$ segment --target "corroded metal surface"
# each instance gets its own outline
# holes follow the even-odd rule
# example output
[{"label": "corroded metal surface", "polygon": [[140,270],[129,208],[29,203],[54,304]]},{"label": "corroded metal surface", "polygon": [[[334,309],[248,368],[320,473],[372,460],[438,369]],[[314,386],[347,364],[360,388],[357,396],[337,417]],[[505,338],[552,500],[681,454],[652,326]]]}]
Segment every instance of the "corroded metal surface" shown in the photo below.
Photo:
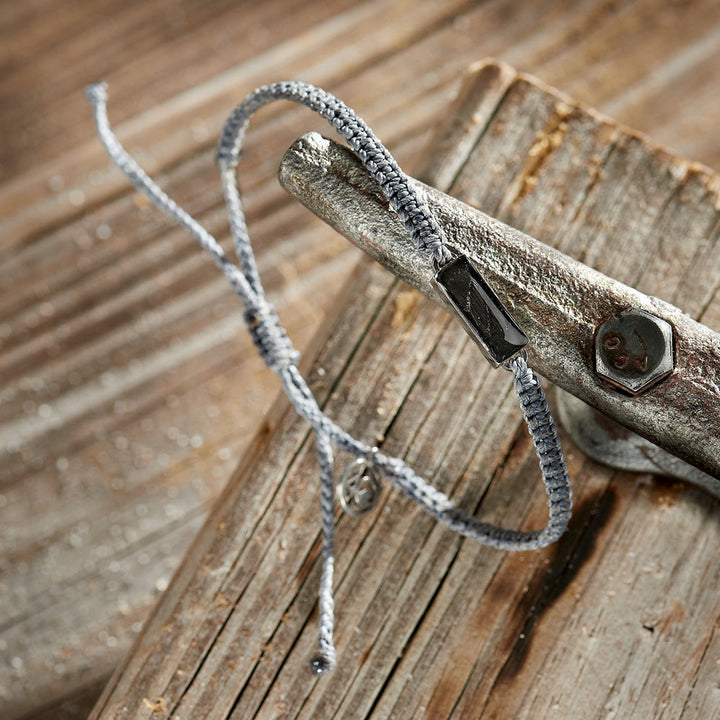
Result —
[{"label": "corroded metal surface", "polygon": [[642,310],[631,308],[611,317],[600,326],[596,334],[596,347],[595,360],[597,374],[621,390],[633,396],[645,391],[669,375],[674,368],[673,333],[671,324]]},{"label": "corroded metal surface", "polygon": [[720,498],[720,480],[685,462],[616,422],[576,397],[558,388],[555,393],[559,420],[567,431],[575,445],[591,458],[604,465],[629,471],[673,477],[696,485]]},{"label": "corroded metal surface", "polygon": [[[418,182],[417,187],[425,197],[444,230],[451,249],[472,259],[531,340],[527,350],[531,365],[546,378],[662,448],[714,476],[720,475],[720,336],[671,305],[620,283],[451,197]],[[350,151],[313,132],[300,138],[286,153],[280,169],[281,184],[301,202],[400,278],[437,302],[446,304],[433,283],[434,269],[415,249],[402,225],[371,178]],[[671,374],[642,395],[629,399],[596,375],[594,365],[595,336],[601,323],[629,308],[644,310],[672,325],[675,343],[675,366]]]}]

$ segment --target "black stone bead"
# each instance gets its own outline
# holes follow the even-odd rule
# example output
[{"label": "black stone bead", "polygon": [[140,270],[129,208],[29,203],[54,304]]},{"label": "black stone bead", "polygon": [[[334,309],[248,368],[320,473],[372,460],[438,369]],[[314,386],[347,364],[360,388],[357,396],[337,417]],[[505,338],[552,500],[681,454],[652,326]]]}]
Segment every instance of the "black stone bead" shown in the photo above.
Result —
[{"label": "black stone bead", "polygon": [[332,663],[323,653],[317,652],[310,661],[310,670],[314,675],[319,676],[326,674],[333,669]]},{"label": "black stone bead", "polygon": [[466,256],[460,256],[449,262],[440,269],[435,278],[436,282],[450,302],[468,332],[491,362],[497,366],[517,353],[528,343],[528,339],[474,266]]}]

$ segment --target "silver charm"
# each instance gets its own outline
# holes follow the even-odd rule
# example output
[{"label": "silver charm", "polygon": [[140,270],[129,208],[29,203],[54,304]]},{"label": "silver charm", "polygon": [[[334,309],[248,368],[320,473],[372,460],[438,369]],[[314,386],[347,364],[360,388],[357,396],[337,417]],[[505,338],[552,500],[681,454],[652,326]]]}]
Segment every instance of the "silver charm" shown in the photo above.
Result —
[{"label": "silver charm", "polygon": [[[354,517],[362,516],[376,506],[382,490],[381,480],[378,470],[373,466],[371,458],[358,458],[346,467],[337,486],[337,496],[343,510],[348,514]],[[372,453],[378,450],[373,448]]]}]

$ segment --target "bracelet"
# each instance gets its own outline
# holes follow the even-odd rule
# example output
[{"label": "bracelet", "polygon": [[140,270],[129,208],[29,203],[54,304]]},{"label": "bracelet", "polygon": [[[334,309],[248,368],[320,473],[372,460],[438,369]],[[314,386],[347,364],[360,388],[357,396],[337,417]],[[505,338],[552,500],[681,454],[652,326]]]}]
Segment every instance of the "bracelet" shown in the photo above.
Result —
[{"label": "bracelet", "polygon": [[[523,348],[529,340],[467,257],[452,255],[439,224],[391,155],[362,120],[337,97],[306,83],[280,81],[257,89],[233,110],[225,124],[218,146],[217,155],[238,265],[230,261],[215,238],[161,190],[122,147],[110,127],[107,115],[107,86],[101,82],[86,87],[86,96],[93,105],[98,134],[109,156],[137,190],[143,193],[159,208],[191,232],[221,270],[245,306],[244,317],[253,342],[267,366],[277,374],[288,397],[298,413],[312,425],[319,465],[323,552],[319,597],[318,651],[309,664],[314,675],[325,674],[335,666],[333,580],[334,554],[333,550],[335,493],[332,445],[358,458],[345,471],[338,491],[343,509],[353,515],[368,509],[379,492],[381,474],[427,512],[453,530],[489,546],[505,550],[539,549],[557,540],[565,530],[571,515],[572,497],[567,469],[557,433],[540,383],[528,365]],[[495,368],[501,365],[514,373],[513,383],[538,456],[549,509],[549,520],[544,530],[518,531],[492,526],[464,512],[398,458],[390,457],[347,434],[323,413],[297,367],[299,353],[293,347],[272,306],[266,301],[244,218],[235,171],[250,117],[263,105],[283,98],[309,107],[328,121],[343,137],[375,179],[411,235],[417,249],[435,267],[435,281],[470,335]]]}]

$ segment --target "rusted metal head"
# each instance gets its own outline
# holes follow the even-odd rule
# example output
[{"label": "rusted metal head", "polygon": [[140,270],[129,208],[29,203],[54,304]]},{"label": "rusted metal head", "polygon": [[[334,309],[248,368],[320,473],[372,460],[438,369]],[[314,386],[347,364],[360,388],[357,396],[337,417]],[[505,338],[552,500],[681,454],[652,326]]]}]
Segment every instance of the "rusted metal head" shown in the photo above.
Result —
[{"label": "rusted metal head", "polygon": [[673,351],[673,330],[669,323],[644,310],[629,308],[603,322],[598,328],[595,344],[595,358],[597,375],[616,388],[631,395],[637,395],[647,390],[671,374],[674,366]]}]

